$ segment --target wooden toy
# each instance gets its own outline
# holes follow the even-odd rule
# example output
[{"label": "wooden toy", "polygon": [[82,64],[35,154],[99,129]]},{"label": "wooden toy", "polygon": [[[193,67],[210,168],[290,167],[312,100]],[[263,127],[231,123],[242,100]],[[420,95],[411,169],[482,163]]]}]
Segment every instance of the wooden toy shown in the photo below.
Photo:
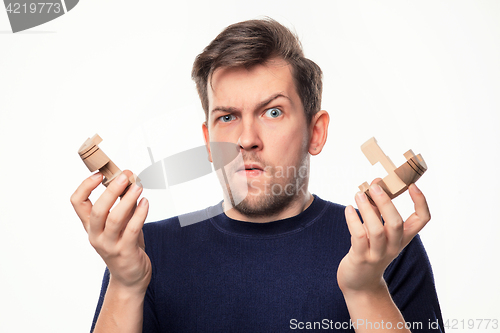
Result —
[{"label": "wooden toy", "polygon": [[[99,147],[98,145],[103,139],[96,133],[92,138],[88,138],[79,149],[78,152],[83,161],[90,171],[93,172],[98,169],[104,176],[102,183],[106,187],[118,176],[122,173],[122,172]],[[137,177],[133,175],[129,177],[129,183],[123,192],[120,196],[121,197],[125,194],[132,184],[133,182],[137,181]]]},{"label": "wooden toy", "polygon": [[[385,155],[377,143],[376,139],[372,137],[361,146],[361,150],[370,162],[373,165],[380,162],[389,175],[376,183],[388,194],[388,196],[392,199],[406,191],[411,184],[416,182],[423,174],[427,169],[427,165],[420,154],[415,155],[412,150],[407,151],[404,155],[407,160],[407,162],[397,168],[387,155]],[[369,189],[370,185],[365,181],[363,184],[359,186],[359,189],[366,194],[372,204],[375,204],[369,194]]]}]

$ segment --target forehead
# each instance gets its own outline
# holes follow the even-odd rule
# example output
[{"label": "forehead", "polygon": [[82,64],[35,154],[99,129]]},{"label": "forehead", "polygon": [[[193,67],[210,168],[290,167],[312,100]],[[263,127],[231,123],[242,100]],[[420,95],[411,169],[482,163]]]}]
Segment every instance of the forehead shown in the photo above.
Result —
[{"label": "forehead", "polygon": [[220,103],[227,104],[227,103],[242,107],[246,106],[250,107],[253,102],[257,103],[273,94],[282,93],[286,95],[294,101],[300,99],[297,93],[292,72],[292,68],[287,62],[278,58],[270,60],[264,64],[259,64],[249,68],[241,67],[224,67],[216,69],[208,83],[208,89],[209,109],[211,110]]}]

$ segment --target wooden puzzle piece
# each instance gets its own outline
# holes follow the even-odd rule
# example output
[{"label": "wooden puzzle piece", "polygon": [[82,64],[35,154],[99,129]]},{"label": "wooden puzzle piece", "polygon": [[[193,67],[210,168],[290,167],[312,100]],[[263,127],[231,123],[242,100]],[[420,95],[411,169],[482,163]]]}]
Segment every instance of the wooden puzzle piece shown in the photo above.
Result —
[{"label": "wooden puzzle piece", "polygon": [[[370,162],[373,165],[380,162],[389,175],[384,178],[376,182],[388,195],[392,199],[406,191],[411,184],[416,182],[423,174],[427,170],[427,166],[421,155],[415,155],[412,150],[407,151],[404,155],[407,160],[407,162],[397,168],[387,155],[386,156],[378,145],[376,140],[373,136],[361,146],[361,150]],[[375,204],[369,194],[369,184],[365,182],[359,186],[359,189],[366,194],[370,201]]]},{"label": "wooden puzzle piece", "polygon": [[[122,173],[122,172],[99,147],[98,145],[103,139],[96,133],[92,138],[88,138],[83,144],[78,151],[79,154],[85,164],[91,172],[98,170],[104,175],[104,178],[102,184],[107,187],[114,179]],[[125,194],[132,184],[134,182],[138,181],[137,176],[133,175],[129,177],[129,183],[123,192],[120,196],[121,197]]]}]

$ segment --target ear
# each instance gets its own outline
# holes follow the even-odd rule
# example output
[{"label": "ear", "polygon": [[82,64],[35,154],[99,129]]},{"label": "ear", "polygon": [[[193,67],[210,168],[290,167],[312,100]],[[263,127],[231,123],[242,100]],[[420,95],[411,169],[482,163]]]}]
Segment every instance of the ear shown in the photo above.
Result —
[{"label": "ear", "polygon": [[212,159],[210,145],[209,133],[208,129],[207,124],[205,121],[202,125],[202,128],[204,139],[208,154],[208,158],[210,162],[213,162]]},{"label": "ear", "polygon": [[311,134],[309,144],[309,150],[308,150],[311,155],[315,155],[319,154],[322,150],[325,144],[327,139],[329,120],[329,115],[327,111],[321,110],[313,116],[310,126],[310,132]]}]

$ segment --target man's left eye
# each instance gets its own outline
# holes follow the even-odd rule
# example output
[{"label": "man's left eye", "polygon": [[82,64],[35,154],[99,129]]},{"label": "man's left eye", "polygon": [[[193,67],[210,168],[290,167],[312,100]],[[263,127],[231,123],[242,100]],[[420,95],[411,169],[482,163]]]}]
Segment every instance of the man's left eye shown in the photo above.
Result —
[{"label": "man's left eye", "polygon": [[272,108],[267,110],[266,111],[265,115],[273,118],[276,118],[280,116],[283,112],[279,109],[275,108]]}]

